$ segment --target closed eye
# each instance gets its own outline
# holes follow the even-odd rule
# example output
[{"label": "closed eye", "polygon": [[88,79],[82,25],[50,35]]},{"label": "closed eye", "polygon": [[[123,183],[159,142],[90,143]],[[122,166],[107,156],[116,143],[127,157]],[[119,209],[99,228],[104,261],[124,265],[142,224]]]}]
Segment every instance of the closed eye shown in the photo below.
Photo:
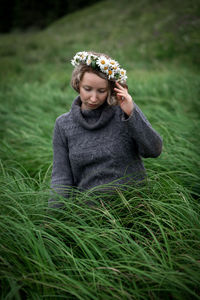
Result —
[{"label": "closed eye", "polygon": [[84,88],[86,91],[90,91],[92,89],[88,87],[84,87]]}]

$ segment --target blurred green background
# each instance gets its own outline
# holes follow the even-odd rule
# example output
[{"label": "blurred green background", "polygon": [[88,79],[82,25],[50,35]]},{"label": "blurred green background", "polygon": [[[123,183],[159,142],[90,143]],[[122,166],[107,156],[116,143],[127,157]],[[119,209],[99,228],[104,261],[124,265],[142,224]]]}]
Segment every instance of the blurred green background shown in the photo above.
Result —
[{"label": "blurred green background", "polygon": [[[199,299],[199,259],[200,231],[198,219],[199,214],[200,168],[199,150],[200,146],[199,113],[200,79],[199,65],[200,61],[200,1],[196,0],[184,1],[175,0],[161,1],[149,0],[133,1],[108,0],[98,2],[65,15],[42,29],[30,27],[22,30],[19,26],[6,33],[0,33],[0,141],[1,175],[0,180],[1,217],[0,228],[2,245],[0,258],[2,289],[2,299],[16,299],[25,296],[29,299],[41,299],[41,295],[48,297],[47,285],[55,297],[65,297],[71,295],[69,299],[77,299],[76,284],[84,284],[79,299],[167,299]],[[52,165],[52,136],[55,120],[61,114],[70,110],[71,104],[76,95],[69,84],[73,68],[70,62],[76,52],[90,50],[106,53],[118,61],[127,70],[129,91],[152,125],[163,138],[163,152],[159,158],[143,160],[149,176],[150,190],[143,191],[142,201],[135,191],[116,200],[116,206],[101,208],[109,221],[105,223],[87,209],[83,211],[70,200],[66,204],[69,210],[61,217],[69,221],[71,227],[64,230],[61,220],[52,219],[47,230],[39,225],[45,220]],[[117,249],[121,245],[117,241],[107,262],[109,253],[102,249],[112,244],[112,239],[107,240],[105,235],[100,237],[98,229],[106,230],[110,234],[110,226],[117,236],[127,235],[126,247]],[[126,269],[126,273],[115,271],[115,275],[120,277],[106,277],[102,266]],[[71,235],[71,249],[60,242],[66,240],[65,234],[74,231],[82,238],[73,240]],[[128,228],[135,217],[138,221],[133,229],[138,235],[134,241]],[[98,248],[102,260],[101,264],[92,256],[99,242],[105,246]],[[73,258],[71,268],[68,264],[63,272],[63,262],[70,253],[78,258]],[[90,238],[94,233],[99,237],[90,249]],[[89,275],[84,272],[94,263],[97,268]],[[83,253],[77,250],[77,242],[82,243]],[[131,265],[129,254],[135,254],[133,262],[137,265]],[[127,281],[126,275],[135,274],[131,282]],[[124,259],[117,267],[115,257]],[[67,284],[70,277],[74,280],[74,287]],[[82,262],[79,257],[84,258],[84,265],[81,270]],[[149,228],[144,241],[145,228]],[[112,214],[120,221],[115,223]],[[48,239],[41,238],[48,232]],[[87,279],[92,285],[85,286]],[[27,239],[28,251],[23,237]],[[95,221],[90,227],[85,224]],[[110,281],[106,288],[105,279]],[[31,255],[31,263],[26,251]],[[63,251],[58,260],[57,254]],[[26,227],[26,233],[21,234]],[[68,274],[69,278],[62,277]]]}]

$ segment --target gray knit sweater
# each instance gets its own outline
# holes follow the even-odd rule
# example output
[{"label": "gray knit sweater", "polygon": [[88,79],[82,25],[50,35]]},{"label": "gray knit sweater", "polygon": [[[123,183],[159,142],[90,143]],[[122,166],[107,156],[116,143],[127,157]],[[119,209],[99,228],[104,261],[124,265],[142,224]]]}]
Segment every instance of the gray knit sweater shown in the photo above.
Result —
[{"label": "gray knit sweater", "polygon": [[[79,95],[73,102],[70,111],[61,115],[56,119],[53,137],[53,146],[54,154],[51,187],[53,191],[67,198],[72,189],[86,190],[110,183],[118,184],[139,181],[145,178],[145,171],[141,157],[155,157],[159,156],[162,150],[162,140],[159,134],[154,130],[137,105],[135,103],[133,113],[129,117],[121,110],[120,106],[109,106],[106,101],[102,106],[94,110],[81,110],[81,102]],[[60,206],[54,195],[49,200],[49,207],[55,207]]]}]

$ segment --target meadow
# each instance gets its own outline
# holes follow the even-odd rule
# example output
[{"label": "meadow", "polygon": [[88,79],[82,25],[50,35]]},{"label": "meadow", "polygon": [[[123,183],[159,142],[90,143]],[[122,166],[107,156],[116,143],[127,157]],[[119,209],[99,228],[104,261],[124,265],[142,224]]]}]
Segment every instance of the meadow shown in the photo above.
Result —
[{"label": "meadow", "polygon": [[[199,58],[199,2],[194,0],[181,2],[177,0],[157,2],[152,0],[132,1],[108,0],[97,4],[61,18],[45,29],[40,31],[15,32],[0,35],[0,207],[0,291],[1,299],[78,299],[83,300],[106,299],[200,299],[200,179],[199,150],[200,146],[199,115],[199,93],[200,87]],[[63,210],[47,209],[49,196],[52,165],[52,136],[55,120],[61,114],[70,110],[71,104],[76,95],[69,84],[73,68],[70,62],[76,51],[91,50],[108,53],[127,70],[129,90],[136,102],[163,139],[163,152],[159,158],[143,160],[148,174],[147,184],[139,188],[131,186],[125,192],[119,188],[115,196],[105,195],[96,195],[90,191],[77,194],[76,198],[66,199],[59,197],[64,204]],[[88,206],[87,201],[95,202],[95,207]]]}]

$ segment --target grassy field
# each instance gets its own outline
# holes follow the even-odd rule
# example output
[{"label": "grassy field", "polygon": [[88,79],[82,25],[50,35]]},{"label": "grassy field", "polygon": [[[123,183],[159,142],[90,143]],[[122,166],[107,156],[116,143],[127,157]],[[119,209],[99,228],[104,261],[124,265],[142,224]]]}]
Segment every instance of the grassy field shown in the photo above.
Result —
[{"label": "grassy field", "polygon": [[[102,2],[62,18],[43,31],[16,32],[0,35],[0,136],[1,140],[0,151],[0,289],[1,299],[99,299],[200,299],[200,202],[200,175],[199,150],[200,146],[199,109],[200,73],[198,67],[200,62],[199,49],[199,2],[195,0],[189,1],[128,1],[111,0]],[[119,189],[117,196],[113,197],[104,194],[96,196],[90,191],[77,195],[76,199],[61,200],[65,206],[64,210],[47,210],[52,164],[52,133],[56,117],[69,110],[76,94],[70,86],[72,68],[70,61],[75,53],[84,50],[93,50],[110,54],[127,70],[129,90],[136,102],[163,138],[163,153],[159,158],[143,160],[148,174],[147,185],[141,188],[131,187],[124,193]],[[95,207],[87,206],[86,201],[95,201]]]}]

